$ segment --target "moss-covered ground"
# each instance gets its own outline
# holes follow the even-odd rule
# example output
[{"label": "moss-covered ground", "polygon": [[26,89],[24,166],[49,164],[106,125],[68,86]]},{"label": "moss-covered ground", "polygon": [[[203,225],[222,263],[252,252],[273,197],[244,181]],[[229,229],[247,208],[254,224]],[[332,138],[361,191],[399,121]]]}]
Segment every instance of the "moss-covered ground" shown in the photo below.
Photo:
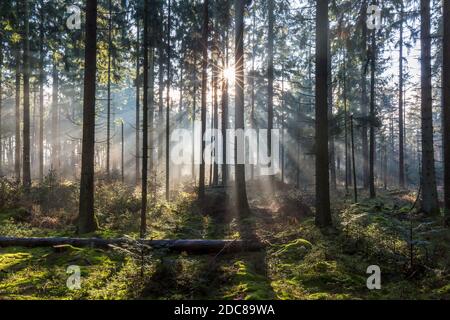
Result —
[{"label": "moss-covered ground", "polygon": [[[250,232],[267,246],[262,252],[245,252],[233,254],[206,255],[170,254],[166,252],[149,252],[144,259],[140,259],[137,248],[104,250],[66,246],[54,248],[22,248],[16,247],[0,248],[0,299],[450,299],[450,231],[441,226],[440,218],[424,217],[414,209],[410,211],[416,195],[405,192],[387,191],[374,200],[363,199],[357,204],[351,204],[351,197],[336,194],[333,210],[334,228],[323,230],[316,228],[312,213],[296,213],[295,206],[282,206],[278,203],[268,203],[266,196],[251,200],[252,215],[242,221],[233,215],[225,219],[207,214],[199,214],[193,193],[180,193],[172,203],[153,203],[153,209],[149,216],[149,238],[238,238]],[[74,236],[74,227],[37,226],[20,208],[3,210],[0,214],[0,236]],[[137,237],[137,228],[104,228],[89,236],[112,237],[123,236]],[[378,265],[381,269],[381,290],[369,290],[366,285],[368,265]],[[71,265],[79,266],[81,271],[81,287],[75,291],[66,286],[69,275],[66,269]],[[102,218],[111,225],[123,218],[131,225],[138,217],[125,210],[123,217]],[[281,199],[287,195],[279,195],[273,199]],[[308,202],[306,195],[302,201]]]}]

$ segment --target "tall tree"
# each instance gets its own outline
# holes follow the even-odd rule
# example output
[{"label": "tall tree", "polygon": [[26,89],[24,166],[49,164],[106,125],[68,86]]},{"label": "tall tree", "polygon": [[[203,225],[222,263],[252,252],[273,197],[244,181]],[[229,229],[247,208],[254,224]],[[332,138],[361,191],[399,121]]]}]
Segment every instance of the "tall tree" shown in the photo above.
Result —
[{"label": "tall tree", "polygon": [[443,18],[444,22],[443,47],[443,68],[442,72],[443,84],[442,88],[443,102],[443,135],[444,157],[444,204],[446,220],[447,225],[450,225],[450,2],[445,0],[443,2]]},{"label": "tall tree", "polygon": [[375,154],[376,150],[375,143],[375,88],[376,57],[376,53],[377,49],[376,42],[376,29],[373,29],[371,36],[371,47],[370,52],[371,72],[370,95],[370,119],[369,138],[370,142],[369,153],[369,191],[371,199],[376,197],[374,168],[375,166]]},{"label": "tall tree", "polygon": [[398,90],[399,108],[399,113],[398,117],[399,121],[399,186],[403,189],[405,185],[404,164],[404,137],[403,108],[403,27],[404,11],[404,7],[403,2],[401,2],[400,15],[400,24],[399,55],[399,86]]},{"label": "tall tree", "polygon": [[107,126],[106,141],[106,170],[107,178],[110,179],[110,170],[111,148],[111,66],[112,34],[112,0],[108,0],[108,39],[107,62],[107,119],[106,128]]},{"label": "tall tree", "polygon": [[[15,47],[16,51],[15,58],[15,111],[15,166],[15,177],[16,181],[20,182],[21,174],[21,145],[20,122],[20,98],[21,92],[20,88],[21,82],[21,50],[19,42]],[[19,2],[16,2],[17,8],[17,14],[19,18],[21,15],[20,13]],[[20,28],[19,19],[17,19],[17,27]]]},{"label": "tall tree", "polygon": [[[235,0],[235,130],[244,129],[244,45],[243,41],[244,37],[244,22],[245,0]],[[248,215],[250,211],[247,198],[245,175],[245,164],[238,164],[238,145],[235,140],[235,164],[236,204],[240,215],[243,216]]]},{"label": "tall tree", "polygon": [[166,200],[169,201],[170,197],[170,111],[171,99],[170,95],[171,77],[171,45],[170,41],[171,33],[171,0],[168,0],[168,11],[167,34],[167,78],[166,115],[166,155],[165,160],[166,164],[165,168],[166,170],[165,175],[166,179],[165,183],[166,189]]},{"label": "tall tree", "polygon": [[203,16],[202,39],[201,43],[202,45],[202,80],[201,103],[201,154],[199,178],[199,199],[204,201],[205,193],[205,167],[204,158],[205,142],[203,138],[206,130],[206,119],[207,87],[207,74],[208,52],[207,48],[208,36],[208,29],[209,19],[208,10],[209,2],[208,0],[204,0],[203,9]]},{"label": "tall tree", "polygon": [[97,0],[89,0],[86,5],[85,45],[85,59],[83,110],[83,123],[82,156],[80,190],[78,229],[78,233],[88,233],[97,230],[97,224],[94,213],[94,165],[95,143],[95,103],[97,59]]},{"label": "tall tree", "polygon": [[136,40],[136,81],[136,123],[135,142],[136,140],[135,151],[136,155],[135,164],[135,184],[138,185],[140,178],[140,130],[141,126],[140,119],[140,62],[141,55],[140,44],[140,26],[138,8],[136,8],[136,23],[137,27]]},{"label": "tall tree", "polygon": [[149,54],[149,20],[148,22],[149,11],[148,0],[144,0],[144,23],[143,46],[143,86],[143,136],[142,159],[142,177],[141,184],[142,182],[141,209],[141,214],[140,237],[144,238],[146,234],[146,222],[147,208],[148,170],[147,172],[148,166],[148,84]]},{"label": "tall tree", "polygon": [[59,77],[57,65],[57,52],[55,51],[53,58],[52,81],[52,101],[51,120],[52,142],[52,156],[51,165],[53,170],[59,171],[59,144],[58,121],[58,117],[59,109],[58,105],[59,85]]},{"label": "tall tree", "polygon": [[43,22],[44,16],[44,10],[42,6],[40,9],[39,32],[39,144],[38,152],[39,164],[39,180],[42,184],[44,173],[44,83],[45,79],[44,66],[44,26]]},{"label": "tall tree", "polygon": [[267,74],[268,80],[267,95],[268,123],[267,125],[268,135],[267,139],[268,143],[268,153],[270,157],[271,155],[272,146],[271,131],[273,128],[273,91],[274,71],[274,67],[273,63],[274,57],[274,0],[268,0],[268,56],[268,65]]},{"label": "tall tree", "polygon": [[[362,37],[361,46],[361,58],[362,62],[361,73],[361,112],[364,118],[368,116],[367,86],[367,80],[366,76],[367,70],[367,65],[366,60],[368,59],[367,44],[367,0],[364,0],[361,9],[361,15],[360,13],[361,20],[361,39]],[[363,121],[361,131],[362,146],[363,164],[363,184],[364,188],[369,189],[369,156],[367,128],[367,121]]]},{"label": "tall tree", "polygon": [[329,27],[328,14],[328,0],[316,0],[316,57],[315,61],[316,67],[316,78],[315,95],[316,103],[315,118],[315,123],[316,173],[316,216],[315,220],[317,225],[323,227],[330,226],[332,222],[331,217],[329,190],[329,169],[328,138],[328,103],[327,99],[328,85],[328,31]]},{"label": "tall tree", "polygon": [[23,52],[24,52],[23,59],[23,90],[24,94],[23,117],[23,184],[26,189],[30,188],[31,184],[31,169],[30,146],[30,46],[29,13],[29,0],[24,0],[23,4],[24,6],[24,36],[23,43],[24,47]]},{"label": "tall tree", "polygon": [[435,174],[434,151],[433,126],[432,107],[431,61],[431,41],[430,30],[431,26],[430,17],[430,0],[420,0],[421,27],[421,107],[421,118],[422,140],[422,171],[421,175],[422,193],[422,210],[428,214],[439,214],[439,209]]}]

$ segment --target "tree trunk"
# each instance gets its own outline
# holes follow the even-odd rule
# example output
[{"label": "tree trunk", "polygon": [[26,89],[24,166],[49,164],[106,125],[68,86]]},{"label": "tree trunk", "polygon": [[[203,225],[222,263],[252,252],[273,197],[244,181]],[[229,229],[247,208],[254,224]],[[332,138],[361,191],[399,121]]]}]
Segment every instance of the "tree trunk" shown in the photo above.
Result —
[{"label": "tree trunk", "polygon": [[[228,80],[227,76],[224,76],[222,82],[222,135],[223,139],[222,152],[222,184],[227,186],[228,180],[227,152],[226,148],[227,142],[226,131],[228,128],[228,121],[229,117],[228,108],[229,101],[228,96]],[[229,7],[227,7],[225,12],[226,16],[226,22],[224,27],[225,31],[224,42],[224,46],[223,67],[224,70],[227,70],[228,66],[228,38],[229,16]]]},{"label": "tree trunk", "polygon": [[442,90],[443,100],[443,135],[444,157],[444,204],[446,221],[447,225],[450,225],[450,2],[443,0],[443,7],[444,30],[443,39],[443,68],[442,72],[443,76],[443,86]]},{"label": "tree trunk", "polygon": [[40,14],[39,37],[39,73],[39,152],[38,150],[39,158],[39,180],[42,184],[43,181],[44,171],[44,135],[44,83],[45,79],[44,68],[44,36],[43,13],[41,10]]},{"label": "tree trunk", "polygon": [[201,104],[201,157],[200,161],[199,184],[199,199],[203,202],[205,195],[205,163],[204,155],[205,145],[204,136],[206,129],[206,119],[207,79],[207,72],[208,54],[207,50],[208,30],[209,17],[208,14],[208,6],[209,2],[208,0],[204,0],[203,9],[203,16],[202,39],[202,81]]},{"label": "tree trunk", "polygon": [[23,4],[24,6],[24,40],[23,73],[23,84],[24,96],[23,119],[23,184],[26,190],[31,187],[31,170],[30,147],[30,42],[29,38],[30,34],[29,29],[29,4],[28,0],[24,0]]},{"label": "tree trunk", "polygon": [[376,198],[375,181],[374,171],[375,161],[375,150],[376,152],[375,143],[375,123],[374,125],[375,117],[375,85],[376,51],[376,38],[375,34],[376,30],[374,29],[371,36],[372,37],[371,54],[371,76],[370,99],[370,137],[369,171],[369,186],[370,198]]},{"label": "tree trunk", "polygon": [[171,22],[171,0],[169,0],[168,5],[168,13],[167,36],[167,81],[166,116],[166,156],[165,160],[166,164],[165,168],[166,168],[165,176],[166,180],[165,182],[166,190],[166,200],[169,201],[170,199],[170,105],[171,99],[170,95],[171,77],[171,46],[170,42]]},{"label": "tree trunk", "polygon": [[21,72],[20,51],[21,53],[20,45],[16,45],[16,56],[15,85],[15,178],[19,183],[21,176],[21,145],[20,124],[20,96]]},{"label": "tree trunk", "polygon": [[[243,41],[244,35],[244,18],[245,4],[244,0],[235,0],[235,130],[244,129],[244,45]],[[247,198],[245,175],[245,164],[238,164],[237,143],[235,143],[235,174],[237,210],[239,211],[240,216],[244,216],[248,215],[250,211]]]},{"label": "tree trunk", "polygon": [[148,0],[144,1],[144,23],[143,46],[143,105],[143,130],[142,137],[143,135],[142,156],[142,176],[141,183],[142,183],[141,190],[141,209],[140,238],[143,239],[146,235],[147,224],[146,220],[147,210],[148,178],[148,106],[148,92],[149,52],[149,11]]},{"label": "tree trunk", "polygon": [[52,79],[53,79],[52,88],[52,147],[52,161],[51,165],[52,169],[59,173],[59,165],[58,167],[59,159],[59,150],[58,119],[58,99],[59,79],[57,67],[57,63],[56,58],[53,62]]},{"label": "tree trunk", "polygon": [[[219,68],[219,57],[218,36],[218,32],[217,27],[214,34],[213,55],[213,68],[212,72],[213,78],[213,112],[214,116],[213,117],[213,129],[218,131],[218,90]],[[213,170],[213,180],[212,185],[219,185],[218,174],[219,170],[218,169],[218,160],[219,162],[218,156],[219,154],[218,150],[219,146],[217,135],[214,139]]]},{"label": "tree trunk", "polygon": [[[362,54],[361,83],[361,110],[362,116],[367,118],[368,114],[368,110],[367,105],[368,104],[367,97],[366,61],[365,60],[369,58],[367,54],[367,27],[366,23],[367,19],[367,0],[365,0],[361,8],[362,37]],[[365,189],[369,189],[369,156],[367,128],[367,120],[364,120],[362,124],[361,133],[362,144],[363,164],[363,185]]]},{"label": "tree trunk", "polygon": [[433,128],[432,107],[431,61],[431,42],[430,29],[431,25],[430,20],[430,0],[421,0],[421,64],[421,118],[422,140],[422,173],[421,177],[422,189],[422,210],[426,213],[431,215],[435,214],[439,214],[439,208],[435,175],[434,150]]},{"label": "tree trunk", "polygon": [[136,50],[136,109],[136,129],[135,136],[136,134],[135,141],[136,141],[135,150],[136,155],[135,162],[135,182],[136,186],[139,185],[140,179],[140,132],[141,128],[140,117],[140,60],[141,54],[140,45],[140,29],[139,14],[136,12],[137,35]]},{"label": "tree trunk", "polygon": [[93,238],[24,238],[0,237],[0,247],[20,246],[23,247],[47,247],[54,246],[56,250],[58,246],[69,245],[77,247],[95,247],[107,249],[113,246],[130,245],[135,245],[139,244],[157,249],[166,249],[173,252],[182,252],[202,254],[221,253],[232,253],[244,251],[258,251],[265,247],[259,242],[255,241],[233,240],[217,240],[195,239],[163,240],[140,240],[134,241],[124,238],[109,239]]},{"label": "tree trunk", "polygon": [[316,57],[315,61],[316,65],[316,80],[315,97],[316,101],[315,120],[315,128],[316,166],[316,225],[323,227],[330,226],[332,222],[331,217],[329,191],[329,179],[328,138],[328,105],[327,101],[328,87],[328,28],[329,24],[328,17],[328,1],[324,0],[316,0]]},{"label": "tree trunk", "polygon": [[[336,125],[333,120],[333,96],[332,73],[331,47],[330,39],[328,39],[328,49],[327,47],[328,53],[328,94],[327,92],[328,100],[328,115],[329,121],[333,122],[329,126],[329,146],[330,168],[330,186],[331,190],[336,191],[337,189],[336,166],[335,155],[335,139],[332,133],[333,130]],[[299,162],[297,165],[299,166]]]},{"label": "tree trunk", "polygon": [[112,0],[108,0],[108,42],[107,65],[107,117],[106,121],[107,121],[106,125],[107,129],[106,136],[106,171],[108,181],[110,178],[111,146],[111,59],[112,37]]},{"label": "tree trunk", "polygon": [[401,3],[400,22],[400,29],[399,52],[399,93],[398,91],[399,97],[399,184],[400,188],[405,188],[404,163],[404,137],[403,106],[403,28],[404,8],[403,3]]},{"label": "tree trunk", "polygon": [[273,155],[271,154],[272,148],[271,131],[273,128],[273,92],[274,70],[273,62],[274,48],[274,0],[268,0],[268,68],[267,72],[268,80],[267,104],[268,114],[268,123],[267,127],[268,133],[268,154],[270,158]]},{"label": "tree trunk", "polygon": [[96,69],[97,55],[96,51],[97,45],[97,0],[92,0],[87,2],[86,10],[85,45],[85,62],[84,85],[83,116],[83,127],[82,160],[80,188],[79,214],[78,221],[78,232],[82,234],[91,232],[97,230],[97,223],[94,214],[94,163],[95,141],[95,102],[96,80]]}]

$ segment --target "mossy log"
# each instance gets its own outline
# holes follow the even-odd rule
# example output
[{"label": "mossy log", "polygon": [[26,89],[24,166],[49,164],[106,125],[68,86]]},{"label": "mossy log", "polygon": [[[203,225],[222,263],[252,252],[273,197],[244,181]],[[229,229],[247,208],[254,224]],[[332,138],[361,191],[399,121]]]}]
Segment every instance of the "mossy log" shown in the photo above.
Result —
[{"label": "mossy log", "polygon": [[60,237],[30,238],[0,237],[0,247],[9,247],[13,246],[26,247],[48,247],[64,245],[71,245],[77,247],[86,247],[109,248],[113,246],[140,244],[156,249],[165,249],[176,252],[183,252],[200,254],[215,253],[231,253],[245,251],[257,251],[263,248],[263,245],[257,241],[235,240],[217,240],[195,239],[165,240],[133,240],[121,238],[110,239],[92,238],[72,238]]}]

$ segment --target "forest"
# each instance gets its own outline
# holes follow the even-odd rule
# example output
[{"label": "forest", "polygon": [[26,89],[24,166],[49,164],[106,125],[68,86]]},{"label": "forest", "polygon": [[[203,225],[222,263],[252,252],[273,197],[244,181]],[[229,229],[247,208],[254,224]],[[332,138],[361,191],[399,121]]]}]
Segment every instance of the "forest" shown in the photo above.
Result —
[{"label": "forest", "polygon": [[450,300],[450,0],[0,0],[0,300],[320,300]]}]

